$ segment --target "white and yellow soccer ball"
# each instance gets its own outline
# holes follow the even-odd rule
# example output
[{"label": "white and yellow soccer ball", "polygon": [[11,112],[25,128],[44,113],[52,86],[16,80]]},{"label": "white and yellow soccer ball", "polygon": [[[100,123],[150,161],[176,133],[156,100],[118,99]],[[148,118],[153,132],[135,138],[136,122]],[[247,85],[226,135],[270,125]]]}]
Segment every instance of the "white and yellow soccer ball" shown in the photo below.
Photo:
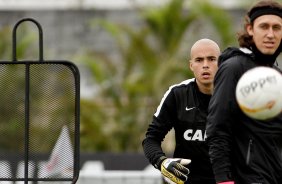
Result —
[{"label": "white and yellow soccer ball", "polygon": [[249,70],[242,75],[237,84],[236,89],[236,99],[239,106],[242,111],[248,116],[254,119],[263,120],[271,119],[275,117],[282,112],[282,75],[276,70],[272,68],[268,67],[259,66]]}]

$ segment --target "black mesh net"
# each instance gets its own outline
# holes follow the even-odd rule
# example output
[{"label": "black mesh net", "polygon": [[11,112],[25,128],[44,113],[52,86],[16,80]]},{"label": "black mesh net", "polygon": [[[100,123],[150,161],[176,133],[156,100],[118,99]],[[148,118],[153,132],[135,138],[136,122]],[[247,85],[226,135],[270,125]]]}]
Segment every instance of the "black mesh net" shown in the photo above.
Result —
[{"label": "black mesh net", "polygon": [[21,181],[31,183],[43,183],[49,181],[73,181],[77,179],[79,170],[79,93],[79,73],[77,68],[72,63],[65,61],[59,61],[55,62],[0,62],[0,92],[1,90],[0,100],[0,184],[6,181]]}]

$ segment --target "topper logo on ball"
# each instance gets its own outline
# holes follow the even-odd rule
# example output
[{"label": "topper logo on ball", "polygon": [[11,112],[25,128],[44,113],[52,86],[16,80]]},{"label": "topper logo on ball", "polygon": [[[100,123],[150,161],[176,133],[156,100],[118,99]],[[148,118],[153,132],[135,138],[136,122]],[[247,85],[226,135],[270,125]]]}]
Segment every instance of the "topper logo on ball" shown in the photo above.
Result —
[{"label": "topper logo on ball", "polygon": [[236,99],[239,106],[243,113],[244,113],[251,118],[262,120],[265,120],[273,118],[280,114],[282,111],[282,77],[281,73],[274,69],[269,67],[258,66],[251,69],[247,71],[242,75],[238,81],[236,88]]},{"label": "topper logo on ball", "polygon": [[272,76],[268,76],[264,78],[260,78],[256,81],[252,81],[249,85],[244,86],[241,88],[240,89],[241,94],[245,97],[246,97],[256,91],[256,89],[261,88],[262,88],[268,83],[272,84],[276,84],[277,83],[276,76],[274,75]]}]

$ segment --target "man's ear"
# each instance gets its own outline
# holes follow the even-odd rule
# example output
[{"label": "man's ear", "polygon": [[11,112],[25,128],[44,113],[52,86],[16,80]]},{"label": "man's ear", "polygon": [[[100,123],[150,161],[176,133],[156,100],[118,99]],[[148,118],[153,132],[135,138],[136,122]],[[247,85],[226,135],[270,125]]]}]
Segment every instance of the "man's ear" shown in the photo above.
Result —
[{"label": "man's ear", "polygon": [[193,64],[191,60],[188,61],[190,70],[193,71]]},{"label": "man's ear", "polygon": [[251,36],[253,36],[253,26],[251,24],[247,24],[249,25],[246,25],[246,29],[247,33]]}]

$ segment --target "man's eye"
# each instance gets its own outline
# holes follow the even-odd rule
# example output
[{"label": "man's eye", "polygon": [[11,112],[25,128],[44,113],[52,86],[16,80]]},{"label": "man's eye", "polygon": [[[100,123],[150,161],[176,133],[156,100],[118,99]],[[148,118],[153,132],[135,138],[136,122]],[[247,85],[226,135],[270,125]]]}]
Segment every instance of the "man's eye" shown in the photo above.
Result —
[{"label": "man's eye", "polygon": [[281,26],[275,26],[274,25],[273,30],[279,31],[277,30],[281,30]]},{"label": "man's eye", "polygon": [[214,57],[210,57],[209,56],[208,61],[213,61],[211,62],[216,61],[216,58]]},{"label": "man's eye", "polygon": [[268,25],[264,24],[259,27],[262,29],[268,29]]}]

